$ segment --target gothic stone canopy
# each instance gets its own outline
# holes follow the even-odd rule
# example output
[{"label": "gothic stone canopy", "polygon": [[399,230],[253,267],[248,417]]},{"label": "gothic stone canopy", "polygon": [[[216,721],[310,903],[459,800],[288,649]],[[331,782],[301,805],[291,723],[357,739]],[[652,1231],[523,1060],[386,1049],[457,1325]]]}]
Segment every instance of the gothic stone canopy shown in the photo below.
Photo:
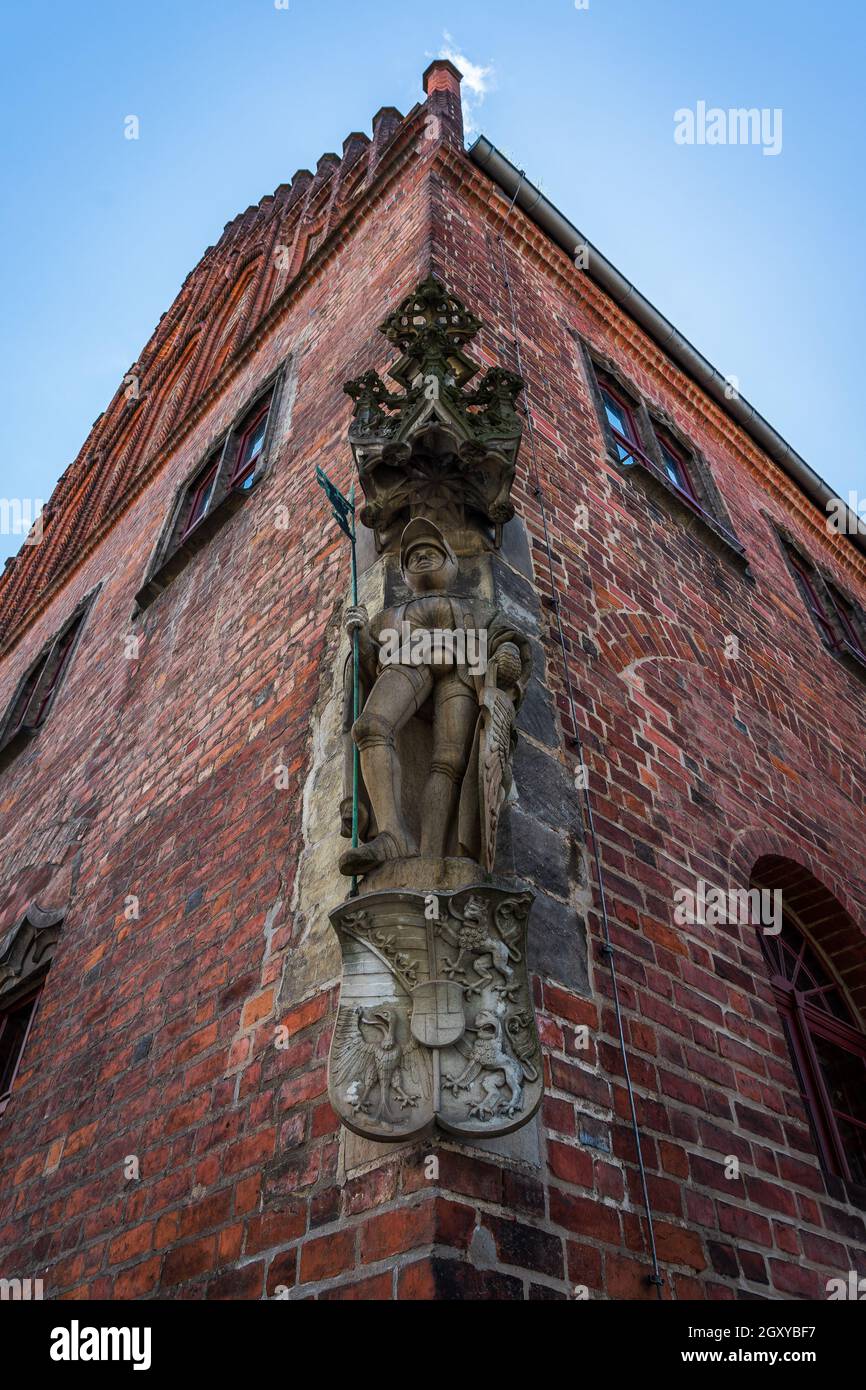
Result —
[{"label": "gothic stone canopy", "polygon": [[403,390],[391,392],[377,372],[369,371],[344,386],[356,404],[349,437],[365,498],[360,520],[373,529],[381,551],[407,521],[420,515],[447,527],[462,527],[471,514],[495,528],[495,545],[500,544],[502,526],[515,514],[510,494],[523,427],[514,405],[524,385],[519,376],[498,366],[487,371],[473,390],[466,388],[480,369],[462,350],[477,333],[482,323],[432,275],[418,286],[382,324],[379,331],[403,353],[389,374]]}]

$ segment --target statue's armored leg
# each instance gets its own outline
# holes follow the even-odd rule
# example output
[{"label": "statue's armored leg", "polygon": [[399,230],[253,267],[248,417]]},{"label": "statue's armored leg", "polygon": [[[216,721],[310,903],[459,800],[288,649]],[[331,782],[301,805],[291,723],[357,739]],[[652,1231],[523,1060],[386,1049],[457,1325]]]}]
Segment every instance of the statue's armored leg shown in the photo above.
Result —
[{"label": "statue's armored leg", "polygon": [[394,665],[381,672],[353,729],[353,737],[359,749],[362,772],[378,830],[375,840],[343,854],[339,862],[343,873],[363,872],[386,860],[416,854],[417,848],[403,813],[400,765],[395,746],[395,736],[429,696],[432,688],[432,678],[428,669]]},{"label": "statue's armored leg", "polygon": [[475,694],[455,675],[437,684],[435,695],[434,738],[431,768],[424,794],[425,815],[422,827],[421,854],[439,858],[446,856],[448,835],[455,822],[462,780],[466,772],[478,715],[478,705]]}]

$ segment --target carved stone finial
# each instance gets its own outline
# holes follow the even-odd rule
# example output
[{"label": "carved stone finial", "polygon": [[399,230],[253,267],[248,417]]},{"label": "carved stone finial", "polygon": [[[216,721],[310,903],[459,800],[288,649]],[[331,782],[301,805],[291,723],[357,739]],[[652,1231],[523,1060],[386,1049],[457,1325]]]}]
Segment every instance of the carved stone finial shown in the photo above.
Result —
[{"label": "carved stone finial", "polygon": [[388,375],[403,388],[393,393],[377,373],[370,371],[344,385],[356,405],[349,435],[365,499],[359,519],[374,530],[378,549],[388,547],[408,520],[419,515],[458,526],[493,524],[495,545],[501,543],[501,528],[515,514],[510,495],[523,426],[514,405],[523,387],[522,378],[500,367],[489,369],[474,390],[466,388],[480,370],[462,349],[481,329],[481,322],[432,275],[420,284],[385,320],[379,331],[403,353]]},{"label": "carved stone finial", "polygon": [[[430,276],[391,313],[380,327],[380,332],[401,349],[407,366],[415,365],[419,370],[442,368],[443,377],[449,373],[461,385],[479,370],[459,350],[480,331],[482,323],[434,277]],[[394,369],[392,375],[401,380]]]}]

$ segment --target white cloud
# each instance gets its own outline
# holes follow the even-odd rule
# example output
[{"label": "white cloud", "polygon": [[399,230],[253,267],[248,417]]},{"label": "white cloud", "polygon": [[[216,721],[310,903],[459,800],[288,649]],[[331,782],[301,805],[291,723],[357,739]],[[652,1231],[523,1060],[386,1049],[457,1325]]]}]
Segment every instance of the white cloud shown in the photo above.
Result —
[{"label": "white cloud", "polygon": [[477,132],[476,117],[487,93],[495,88],[495,71],[492,63],[486,66],[472,62],[460,49],[450,34],[446,31],[443,35],[443,43],[438,56],[446,58],[456,65],[463,76],[462,92],[465,130],[468,136]]}]

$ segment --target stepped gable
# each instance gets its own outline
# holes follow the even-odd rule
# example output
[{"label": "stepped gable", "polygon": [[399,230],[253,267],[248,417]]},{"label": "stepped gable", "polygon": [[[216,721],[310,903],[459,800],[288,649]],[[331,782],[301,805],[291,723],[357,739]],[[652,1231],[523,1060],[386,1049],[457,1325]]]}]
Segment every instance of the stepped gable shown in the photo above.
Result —
[{"label": "stepped gable", "polygon": [[[305,169],[227,223],[217,243],[207,249],[123,379],[106,410],[97,418],[80,452],[60,477],[44,510],[43,540],[10,557],[0,578],[0,651],[11,646],[37,608],[75,567],[98,536],[112,523],[161,461],[166,446],[231,365],[246,342],[339,223],[374,183],[386,153],[404,137],[415,139],[423,105],[416,105],[405,118],[395,107],[383,107],[372,119],[372,138],[357,130],[346,137],[341,155],[328,151],[318,161],[315,172]],[[433,107],[442,99],[431,88],[430,102]]]}]

